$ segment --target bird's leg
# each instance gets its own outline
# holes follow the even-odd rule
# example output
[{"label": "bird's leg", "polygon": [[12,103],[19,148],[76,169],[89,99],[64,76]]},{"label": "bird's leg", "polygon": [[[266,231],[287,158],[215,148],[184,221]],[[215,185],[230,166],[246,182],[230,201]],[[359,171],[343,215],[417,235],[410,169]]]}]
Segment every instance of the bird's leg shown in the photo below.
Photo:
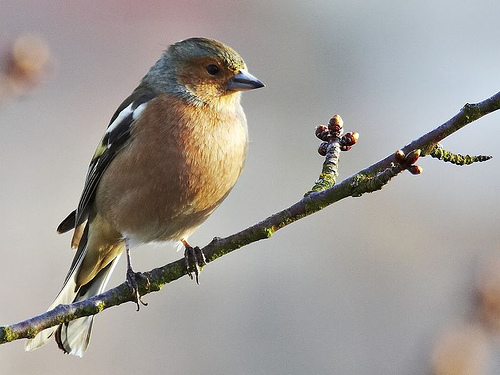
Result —
[{"label": "bird's leg", "polygon": [[193,279],[192,273],[194,273],[194,279],[199,286],[199,274],[202,267],[206,264],[205,257],[202,251],[199,247],[192,247],[188,244],[186,240],[181,240],[181,241],[185,248],[184,256],[186,264],[187,271],[190,278]]},{"label": "bird's leg", "polygon": [[149,279],[145,276],[143,274],[134,272],[132,268],[130,252],[130,248],[128,239],[126,239],[125,242],[126,249],[127,269],[126,279],[131,288],[134,295],[135,301],[137,305],[137,312],[140,308],[140,304],[147,306],[148,304],[143,301],[139,293],[138,283],[137,282],[137,278],[146,278],[148,284],[149,286]]}]

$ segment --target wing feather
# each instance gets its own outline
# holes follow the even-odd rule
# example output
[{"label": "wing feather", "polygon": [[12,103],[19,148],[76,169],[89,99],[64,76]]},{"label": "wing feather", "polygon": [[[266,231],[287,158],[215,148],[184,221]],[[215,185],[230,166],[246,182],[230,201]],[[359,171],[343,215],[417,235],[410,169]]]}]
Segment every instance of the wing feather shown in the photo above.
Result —
[{"label": "wing feather", "polygon": [[[156,93],[152,90],[139,86],[119,107],[111,119],[110,123],[94,154],[89,166],[83,190],[76,210],[69,214],[61,223],[56,230],[61,234],[79,226],[88,219],[89,212],[92,205],[97,187],[106,169],[125,144],[130,140],[131,132],[136,121],[147,105],[148,102],[156,97]],[[79,239],[74,238],[72,245],[78,247]]]}]

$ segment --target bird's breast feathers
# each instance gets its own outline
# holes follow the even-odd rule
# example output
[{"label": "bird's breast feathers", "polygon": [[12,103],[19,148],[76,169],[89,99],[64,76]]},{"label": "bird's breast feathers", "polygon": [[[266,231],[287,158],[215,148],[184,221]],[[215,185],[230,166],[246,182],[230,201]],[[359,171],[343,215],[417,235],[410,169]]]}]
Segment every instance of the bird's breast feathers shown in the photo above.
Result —
[{"label": "bird's breast feathers", "polygon": [[121,231],[139,238],[143,242],[179,239],[193,231],[213,212],[231,190],[240,174],[245,160],[248,140],[246,120],[238,101],[220,106],[208,106],[204,107],[187,105],[182,99],[163,94],[142,105],[140,112],[131,129],[128,146],[118,153],[108,167],[97,188],[96,203],[99,212],[106,213],[107,219]]}]

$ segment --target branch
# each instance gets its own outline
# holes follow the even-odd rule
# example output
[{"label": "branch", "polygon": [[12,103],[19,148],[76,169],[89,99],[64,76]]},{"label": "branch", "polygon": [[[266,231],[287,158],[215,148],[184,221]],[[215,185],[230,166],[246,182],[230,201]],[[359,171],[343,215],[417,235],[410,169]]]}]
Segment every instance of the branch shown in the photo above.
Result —
[{"label": "branch", "polygon": [[[392,178],[406,169],[416,175],[422,170],[413,164],[419,157],[431,154],[441,140],[487,114],[500,109],[500,92],[485,101],[475,104],[467,104],[452,118],[440,126],[403,147],[401,151],[392,154],[335,185],[335,178],[330,182],[331,187],[313,189],[297,202],[289,207],[268,217],[257,224],[225,238],[215,238],[202,249],[207,263],[251,243],[271,237],[275,232],[286,226],[318,211],[346,197],[357,197],[380,189]],[[18,323],[0,327],[0,344],[23,338],[31,338],[44,329],[82,317],[97,314],[106,309],[127,302],[134,302],[134,294],[125,281],[118,286],[92,298],[67,305],[60,305],[50,311]],[[143,295],[158,291],[165,285],[187,274],[185,259],[180,260],[142,274],[148,278],[138,278],[139,294]],[[337,176],[338,154],[332,146],[326,156],[332,158],[326,163],[327,173]],[[329,143],[336,143],[336,147],[342,146],[339,140],[341,132],[329,138]]]}]

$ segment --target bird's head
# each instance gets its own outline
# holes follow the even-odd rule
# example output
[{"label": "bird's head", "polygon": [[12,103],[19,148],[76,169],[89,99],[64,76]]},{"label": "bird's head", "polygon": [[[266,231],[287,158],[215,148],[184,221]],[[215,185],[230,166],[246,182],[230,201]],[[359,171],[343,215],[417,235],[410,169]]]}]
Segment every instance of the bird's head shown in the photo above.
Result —
[{"label": "bird's head", "polygon": [[167,76],[162,78],[171,78],[171,86],[174,81],[175,90],[182,94],[205,103],[217,102],[225,97],[233,95],[239,92],[259,88],[265,86],[262,82],[248,72],[245,62],[239,54],[231,48],[220,42],[204,38],[190,38],[173,44],[167,49],[157,64],[152,68]]}]

